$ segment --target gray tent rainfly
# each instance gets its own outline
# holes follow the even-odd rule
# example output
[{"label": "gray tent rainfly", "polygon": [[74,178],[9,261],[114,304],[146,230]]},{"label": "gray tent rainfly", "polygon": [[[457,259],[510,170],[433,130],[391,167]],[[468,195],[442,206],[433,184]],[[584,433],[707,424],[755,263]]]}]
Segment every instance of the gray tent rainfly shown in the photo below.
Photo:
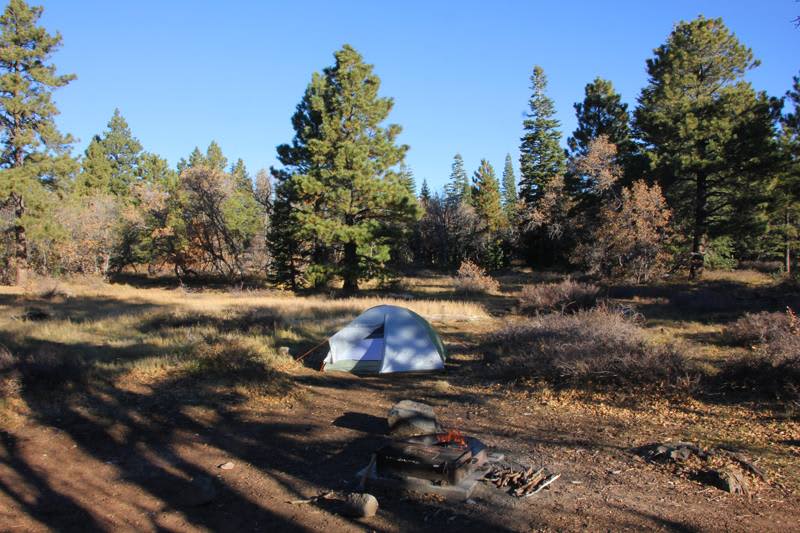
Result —
[{"label": "gray tent rainfly", "polygon": [[443,370],[446,356],[444,347],[438,335],[424,318],[405,308],[388,305],[380,305],[367,310],[329,339],[330,351],[325,359],[323,368],[327,371],[337,370],[362,374]]}]

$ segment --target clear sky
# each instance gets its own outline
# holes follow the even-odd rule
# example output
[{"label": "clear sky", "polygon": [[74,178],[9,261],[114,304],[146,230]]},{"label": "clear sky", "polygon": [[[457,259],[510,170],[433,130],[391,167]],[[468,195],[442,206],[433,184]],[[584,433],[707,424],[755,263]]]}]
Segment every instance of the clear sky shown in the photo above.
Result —
[{"label": "clear sky", "polygon": [[799,70],[800,31],[790,21],[800,14],[800,3],[791,0],[649,1],[612,2],[580,1],[387,2],[381,1],[132,1],[32,0],[45,6],[44,26],[61,32],[65,41],[54,59],[61,73],[77,73],[78,79],[57,93],[61,129],[79,138],[76,149],[82,152],[92,135],[103,130],[115,107],[119,107],[146,150],[160,154],[174,164],[198,145],[204,149],[214,138],[230,160],[242,157],[251,172],[275,164],[275,146],[292,139],[290,118],[312,74],[333,62],[332,53],[344,43],[354,45],[382,78],[382,94],[396,99],[390,121],[404,126],[401,141],[411,146],[407,160],[420,184],[424,177],[437,189],[446,181],[454,153],[461,152],[470,173],[486,157],[500,173],[506,153],[512,153],[516,169],[522,116],[527,106],[530,71],[535,63],[544,67],[565,138],[576,127],[572,104],[582,99],[584,86],[596,76],[608,77],[632,108],[646,79],[645,61],[666,38],[675,22],[702,15],[721,18],[763,63],[748,76],[757,89],[782,96]]}]

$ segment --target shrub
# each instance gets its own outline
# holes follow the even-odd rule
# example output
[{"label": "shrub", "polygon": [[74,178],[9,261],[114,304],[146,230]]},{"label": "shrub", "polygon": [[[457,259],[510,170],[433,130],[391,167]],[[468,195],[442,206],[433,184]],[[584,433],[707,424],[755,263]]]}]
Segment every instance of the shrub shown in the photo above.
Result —
[{"label": "shrub", "polygon": [[526,313],[532,313],[552,311],[565,312],[573,312],[594,307],[597,303],[599,287],[591,284],[577,282],[569,279],[556,283],[548,283],[524,286],[519,293],[520,309]]},{"label": "shrub", "polygon": [[754,260],[752,261],[739,261],[737,265],[737,269],[742,270],[751,270],[767,274],[777,274],[783,272],[784,266],[785,266],[782,261],[774,261]]},{"label": "shrub", "polygon": [[710,240],[707,246],[704,261],[704,266],[711,270],[733,270],[737,265],[737,261],[735,257],[735,251],[734,242],[732,238],[728,236],[723,236]]},{"label": "shrub", "polygon": [[796,398],[800,397],[800,318],[788,307],[785,313],[763,313],[747,315],[732,325],[726,332],[730,339],[753,346],[753,351],[728,363],[721,372],[721,379],[729,386],[736,388],[747,388],[759,393],[774,396]]},{"label": "shrub", "polygon": [[492,335],[489,347],[503,375],[543,379],[557,386],[574,386],[596,383],[642,385],[678,385],[692,372],[688,360],[673,345],[655,344],[649,341],[644,331],[620,312],[603,306],[569,315],[552,314],[539,316],[525,323],[508,325]]},{"label": "shrub", "polygon": [[773,312],[747,313],[723,330],[723,336],[727,342],[734,345],[751,347],[757,344],[769,344],[786,333],[798,329],[798,318],[788,307],[786,312]]},{"label": "shrub", "polygon": [[465,260],[460,265],[455,283],[455,287],[458,292],[467,293],[479,293],[494,292],[499,290],[499,282],[495,279],[486,273],[484,269],[475,263],[469,260]]}]

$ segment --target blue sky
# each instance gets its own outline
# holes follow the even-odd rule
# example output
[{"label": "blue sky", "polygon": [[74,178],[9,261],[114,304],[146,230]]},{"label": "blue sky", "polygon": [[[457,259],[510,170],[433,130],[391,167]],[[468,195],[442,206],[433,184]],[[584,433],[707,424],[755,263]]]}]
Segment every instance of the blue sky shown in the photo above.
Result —
[{"label": "blue sky", "polygon": [[61,73],[77,73],[78,79],[55,95],[62,113],[57,121],[63,130],[81,139],[75,146],[81,153],[93,134],[103,130],[115,107],[119,107],[145,148],[164,156],[173,164],[199,144],[203,148],[214,138],[230,159],[243,158],[251,172],[275,164],[275,146],[292,139],[290,118],[312,73],[332,63],[332,53],[345,42],[354,45],[382,78],[382,94],[396,99],[390,121],[403,125],[401,141],[411,146],[407,160],[419,183],[425,178],[437,189],[446,181],[454,153],[461,152],[470,172],[486,157],[500,171],[506,153],[511,153],[516,165],[522,117],[529,97],[528,79],[534,64],[544,67],[565,138],[576,127],[572,104],[582,99],[584,85],[598,75],[610,79],[631,107],[646,80],[645,61],[666,38],[675,22],[698,16],[721,17],[763,63],[748,76],[756,88],[781,96],[800,69],[797,59],[800,31],[790,21],[800,14],[800,3],[789,0],[578,2],[511,1],[453,2],[306,1],[302,2],[172,1],[109,2],[70,0],[44,1],[44,26],[61,32],[65,43],[54,59]]}]

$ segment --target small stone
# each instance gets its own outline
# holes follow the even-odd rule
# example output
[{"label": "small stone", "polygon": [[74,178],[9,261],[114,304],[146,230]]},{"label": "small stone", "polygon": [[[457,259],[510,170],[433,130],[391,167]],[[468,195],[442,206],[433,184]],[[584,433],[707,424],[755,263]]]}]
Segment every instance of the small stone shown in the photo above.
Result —
[{"label": "small stone", "polygon": [[345,498],[343,512],[348,516],[359,518],[368,518],[375,515],[379,506],[378,501],[373,495],[366,493],[350,493]]},{"label": "small stone", "polygon": [[278,351],[279,355],[288,357],[290,354],[290,348],[286,346],[279,346]]},{"label": "small stone", "polygon": [[218,465],[218,468],[225,470],[229,470],[233,469],[235,465],[234,463],[229,461]]}]

